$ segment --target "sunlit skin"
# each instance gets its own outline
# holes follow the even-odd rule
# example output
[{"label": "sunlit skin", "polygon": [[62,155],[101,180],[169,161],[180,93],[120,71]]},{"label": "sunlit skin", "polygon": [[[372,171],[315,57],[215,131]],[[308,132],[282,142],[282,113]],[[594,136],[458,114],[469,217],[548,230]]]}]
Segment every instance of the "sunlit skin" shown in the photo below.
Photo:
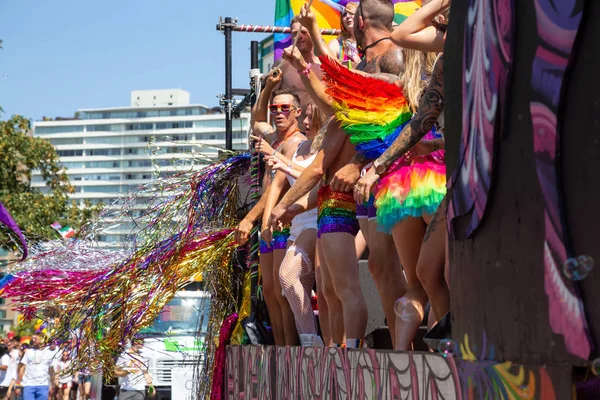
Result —
[{"label": "sunlit skin", "polygon": [[[292,95],[286,95],[279,95],[274,97],[272,102],[271,102],[270,106],[278,106],[279,110],[275,114],[271,113],[274,118],[275,127],[279,133],[287,134],[290,128],[295,128],[297,125],[297,120],[301,113],[301,111],[294,104],[294,99]],[[285,113],[280,110],[283,105],[291,106],[292,108],[289,113]]]}]

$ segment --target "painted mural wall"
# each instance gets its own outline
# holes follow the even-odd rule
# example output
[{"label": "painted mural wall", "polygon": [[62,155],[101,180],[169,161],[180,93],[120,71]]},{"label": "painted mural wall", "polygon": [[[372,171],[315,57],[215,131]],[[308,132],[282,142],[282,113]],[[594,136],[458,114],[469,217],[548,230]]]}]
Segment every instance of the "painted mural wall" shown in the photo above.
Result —
[{"label": "painted mural wall", "polygon": [[478,360],[466,341],[461,346],[461,357],[445,356],[435,353],[409,352],[397,352],[367,349],[353,350],[337,348],[319,348],[256,346],[228,346],[225,380],[225,399],[277,399],[281,400],[294,399],[362,399],[422,399],[439,400],[489,398],[498,399],[511,399],[515,398],[552,400],[570,398],[570,365],[528,368],[507,363]]}]

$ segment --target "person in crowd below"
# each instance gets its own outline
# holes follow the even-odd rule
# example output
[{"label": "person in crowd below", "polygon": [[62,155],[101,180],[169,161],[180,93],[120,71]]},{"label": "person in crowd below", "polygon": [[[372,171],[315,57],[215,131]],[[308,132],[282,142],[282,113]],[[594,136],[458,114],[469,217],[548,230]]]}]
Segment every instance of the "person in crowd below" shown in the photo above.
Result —
[{"label": "person in crowd below", "polygon": [[10,382],[9,389],[6,396],[7,398],[11,398],[12,394],[13,394],[17,378],[17,373],[18,367],[21,357],[21,346],[19,337],[13,337],[8,343],[10,360],[10,364],[7,370],[7,374],[10,378]]},{"label": "person in crowd below", "polygon": [[[419,163],[426,157],[444,148],[444,139],[421,140],[437,125],[438,131],[443,132],[443,53],[435,64],[433,75],[422,97],[417,114],[403,130],[397,139],[374,163],[375,167],[362,177],[354,190],[358,201],[366,198],[378,181],[390,173],[398,162],[403,159],[408,163]],[[398,312],[402,320],[407,339],[402,346],[405,350],[410,344],[407,338],[413,338],[423,317],[423,311],[428,296],[437,321],[449,311],[449,289],[444,277],[446,231],[445,198],[439,205],[431,220],[423,237],[416,265],[416,273],[419,284],[412,286],[406,296],[399,303]],[[449,0],[433,0],[406,20],[408,26],[400,25],[391,36],[399,43],[419,49],[442,51],[445,35],[444,23],[447,19],[447,10],[450,4]],[[430,23],[439,12],[443,13],[436,24]]]},{"label": "person in crowd below", "polygon": [[5,344],[0,344],[0,400],[4,400],[8,398],[7,394],[11,385],[12,377],[9,370],[10,366],[10,361],[9,347]]},{"label": "person in crowd below", "polygon": [[337,39],[329,42],[328,46],[336,59],[349,68],[352,68],[362,61],[357,48],[357,44],[354,35],[354,18],[359,2],[351,2],[346,4],[344,11],[341,14],[341,19],[340,23],[341,29],[341,33]]},{"label": "person in crowd below", "polygon": [[[307,138],[298,130],[298,118],[302,113],[297,95],[293,91],[286,89],[273,90],[283,80],[282,71],[276,67],[269,75],[265,88],[258,101],[252,115],[252,128],[254,134],[272,142],[273,155],[278,152],[289,158],[292,157],[299,143]],[[271,243],[271,230],[267,234],[267,241],[263,240],[265,235],[261,234],[260,261],[263,293],[267,307],[276,345],[285,345],[287,336],[288,341],[293,341],[292,337],[297,336],[292,312],[287,302],[282,295],[282,290],[279,279],[279,267],[285,255],[287,240],[289,236],[289,228],[273,231],[273,243]],[[274,177],[274,171],[267,169],[263,183],[263,193],[259,201],[240,223],[236,231],[236,241],[238,245],[243,245],[247,241],[254,222],[263,215],[270,186]],[[275,129],[267,121],[267,108],[271,111],[275,124]],[[273,92],[273,98],[269,106],[269,101]]]},{"label": "person in crowd below", "polygon": [[[53,364],[60,359],[60,351],[58,347],[58,342],[52,341],[49,345],[47,349],[52,355],[53,360]],[[49,391],[49,399],[53,399],[57,398],[58,391],[58,387],[55,381],[54,371],[51,376]]]},{"label": "person in crowd below", "polygon": [[79,398],[82,400],[89,400],[91,395],[91,382],[92,378],[91,374],[88,370],[78,371],[78,377],[77,382],[78,380]]},{"label": "person in crowd below", "polygon": [[[296,69],[284,60],[280,60],[280,62],[277,66],[283,74],[283,78],[280,82],[274,89],[275,91],[281,89],[289,89],[295,92],[300,99],[300,107],[302,111],[298,121],[302,122],[306,118],[305,113],[308,105],[311,101],[310,97],[301,81],[300,76]],[[297,40],[296,45],[306,63],[309,65],[311,70],[320,78],[322,74],[319,61],[315,56],[313,41],[307,30],[300,24],[297,18],[293,18],[290,24],[292,40]]]},{"label": "person in crowd below", "polygon": [[115,375],[120,378],[120,388],[118,400],[145,400],[146,396],[146,386],[148,386],[148,392],[153,398],[156,394],[153,385],[152,378],[148,372],[148,361],[141,353],[143,346],[143,340],[135,338],[132,342],[131,347],[122,354],[117,361],[116,366]]},{"label": "person in crowd below", "polygon": [[[279,271],[279,277],[285,296],[283,300],[288,302],[294,316],[296,328],[303,346],[309,346],[323,344],[317,334],[317,328],[310,298],[311,292],[315,282],[315,274],[314,265],[316,241],[317,210],[314,208],[296,216],[292,220],[285,258],[282,262]],[[306,166],[310,164],[316,155],[312,148],[314,139],[324,123],[324,116],[317,107],[310,103],[305,114],[304,131],[308,139],[300,143],[291,159],[277,153],[259,137],[251,136],[256,142],[256,148],[269,157],[267,163],[277,174],[269,190],[269,195],[263,216],[263,227],[267,229],[270,213],[284,190],[293,185],[296,179]],[[291,345],[296,343],[288,342],[286,337],[286,344]]]},{"label": "person in crowd below", "polygon": [[59,400],[69,400],[72,385],[73,377],[72,375],[68,373],[71,360],[69,351],[64,351],[61,356],[59,360],[55,360],[52,366],[54,375],[55,384],[58,389],[56,398]]},{"label": "person in crowd below", "polygon": [[26,350],[19,364],[15,393],[18,397],[22,393],[24,400],[30,400],[47,399],[49,394],[50,375],[51,373],[50,367],[53,360],[53,352],[43,346],[43,340],[41,336],[37,334],[32,336],[30,348]]}]

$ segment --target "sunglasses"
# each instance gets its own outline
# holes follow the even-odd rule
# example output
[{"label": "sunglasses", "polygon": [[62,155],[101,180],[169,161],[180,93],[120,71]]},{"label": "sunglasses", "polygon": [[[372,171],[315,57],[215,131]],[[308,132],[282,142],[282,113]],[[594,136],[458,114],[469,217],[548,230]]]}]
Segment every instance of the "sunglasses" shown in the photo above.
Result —
[{"label": "sunglasses", "polygon": [[276,114],[279,112],[286,114],[290,113],[293,110],[297,108],[292,105],[288,104],[282,104],[280,105],[271,105],[269,106],[269,110],[271,114]]}]

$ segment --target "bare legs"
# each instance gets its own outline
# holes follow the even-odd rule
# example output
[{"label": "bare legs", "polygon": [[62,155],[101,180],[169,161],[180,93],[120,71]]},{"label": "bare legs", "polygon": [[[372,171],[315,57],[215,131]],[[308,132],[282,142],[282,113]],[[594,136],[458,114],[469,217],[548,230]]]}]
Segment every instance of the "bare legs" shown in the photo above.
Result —
[{"label": "bare legs", "polygon": [[[281,318],[283,329],[284,342],[281,344],[288,345],[298,345],[299,341],[294,318],[294,315],[291,309],[288,301],[283,295],[283,291],[279,277],[279,270],[286,253],[287,249],[278,249],[273,251],[273,273],[272,277],[275,296],[279,304],[281,312]],[[292,243],[288,242],[288,246]]]},{"label": "bare legs", "polygon": [[324,237],[322,236],[319,240],[319,254],[320,264],[321,290],[328,306],[328,320],[324,321],[324,317],[322,317],[321,321],[328,324],[331,337],[331,344],[340,344],[345,343],[344,316],[342,304],[336,293],[333,280],[329,271],[331,268],[326,262],[324,245],[323,241]]},{"label": "bare legs", "polygon": [[[318,238],[316,242],[315,267],[315,272],[317,291],[317,297],[320,327],[325,346],[330,346],[333,344],[329,316],[329,307],[323,289],[322,264],[323,264],[320,247],[320,241]],[[343,321],[342,323],[342,330],[343,328]]]},{"label": "bare legs", "polygon": [[[364,338],[367,321],[367,309],[360,285],[357,264],[356,251],[344,251],[344,249],[354,249],[354,236],[349,234],[336,232],[337,233],[326,233],[321,236],[322,254],[326,263],[328,274],[323,275],[324,280],[331,279],[335,290],[335,295],[340,301],[342,306],[345,332],[347,338],[360,339]],[[333,317],[331,307],[331,303],[328,296],[327,300],[330,306],[330,317]]]},{"label": "bare legs", "polygon": [[400,260],[405,272],[407,283],[407,288],[406,295],[396,302],[396,335],[395,350],[410,350],[412,341],[422,321],[424,313],[424,308],[427,301],[427,295],[417,277],[416,268],[421,246],[425,233],[426,225],[422,218],[407,218],[396,224],[392,229],[392,234]]},{"label": "bare legs", "polygon": [[396,338],[395,331],[395,318],[394,305],[397,299],[403,296],[406,291],[404,285],[403,275],[394,244],[392,236],[377,231],[377,222],[371,219],[368,223],[369,234],[368,235],[369,257],[368,262],[369,270],[376,286],[382,303],[384,314],[388,322],[392,342],[395,343]]},{"label": "bare legs", "polygon": [[270,321],[275,343],[275,345],[284,345],[285,343],[281,309],[275,293],[273,265],[273,253],[268,253],[264,254],[260,254],[260,263],[263,295],[267,306]]},{"label": "bare legs", "polygon": [[417,265],[417,277],[422,284],[429,298],[433,312],[438,322],[450,309],[450,292],[444,276],[444,271],[446,256],[446,240],[447,234],[445,201],[443,201],[438,208],[428,226],[421,248]]}]

